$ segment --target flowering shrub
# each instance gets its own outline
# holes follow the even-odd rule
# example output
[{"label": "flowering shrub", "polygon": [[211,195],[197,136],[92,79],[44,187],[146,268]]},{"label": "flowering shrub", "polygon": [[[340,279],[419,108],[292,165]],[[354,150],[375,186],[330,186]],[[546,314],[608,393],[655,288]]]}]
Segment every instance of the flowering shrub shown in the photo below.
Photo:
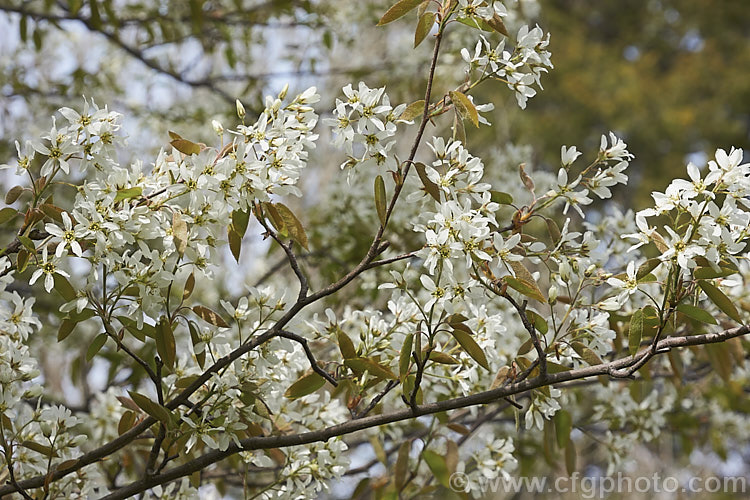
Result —
[{"label": "flowering shrub", "polygon": [[[0,256],[0,384],[1,442],[7,483],[0,490],[30,498],[40,489],[48,498],[148,496],[198,498],[201,485],[235,486],[263,497],[311,498],[341,481],[364,442],[392,473],[357,487],[413,497],[448,484],[452,471],[478,478],[510,477],[517,465],[514,428],[491,423],[502,411],[515,412],[524,428],[557,433],[551,446],[562,452],[569,472],[576,468],[573,429],[588,419],[606,426],[607,462],[614,468],[627,456],[628,439],[653,441],[667,424],[667,413],[681,401],[680,379],[710,362],[724,381],[747,379],[743,347],[747,309],[750,164],[742,164],[742,151],[719,149],[705,172],[688,164],[688,180],[674,180],[663,193],[653,193],[654,207],[636,213],[593,209],[594,199],[605,200],[628,182],[627,167],[633,156],[616,134],[603,135],[598,151],[587,153],[563,145],[556,176],[518,166],[518,179],[490,183],[482,160],[465,147],[470,127],[490,126],[483,115],[493,104],[475,104],[471,91],[481,84],[504,83],[523,109],[551,68],[548,34],[524,25],[511,37],[505,25],[506,5],[482,0],[431,2],[400,0],[381,17],[384,25],[419,9],[414,43],[435,42],[423,99],[393,106],[384,88],[348,84],[323,124],[329,127],[347,173],[345,191],[371,214],[368,244],[358,263],[318,288],[303,260],[316,251],[304,216],[289,207],[287,197],[304,195],[297,184],[319,139],[316,89],[266,98],[264,111],[252,120],[237,100],[238,125],[230,129],[214,121],[218,144],[207,147],[170,132],[170,143],[148,164],[118,165],[115,150],[124,147],[119,114],[86,101],[81,113],[65,107],[41,140],[18,145],[18,160],[7,165],[29,181],[8,191],[1,218],[16,234]],[[110,371],[108,386],[78,411],[51,402],[50,381],[40,378],[34,337],[54,324],[59,342],[85,344],[79,363],[99,362]],[[282,253],[296,284],[280,280],[248,289],[234,301],[205,292],[226,247],[237,260],[252,233],[269,238]],[[463,82],[451,89],[435,88],[442,38],[452,29],[476,32],[476,46],[461,50]],[[666,380],[641,399],[609,380],[630,380],[637,376]],[[34,314],[31,287],[56,302],[57,314]],[[589,381],[590,412],[574,398],[573,381]],[[370,306],[347,303],[349,290],[359,287],[373,294]],[[427,132],[447,114],[453,118],[450,132]],[[70,207],[56,204],[71,187],[76,193]],[[471,440],[482,424],[489,432]]]}]

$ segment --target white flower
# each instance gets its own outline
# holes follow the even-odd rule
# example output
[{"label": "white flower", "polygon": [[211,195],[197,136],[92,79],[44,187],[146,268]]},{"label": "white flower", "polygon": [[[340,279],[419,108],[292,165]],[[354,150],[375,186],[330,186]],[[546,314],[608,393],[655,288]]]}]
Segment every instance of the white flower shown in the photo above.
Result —
[{"label": "white flower", "polygon": [[47,223],[45,226],[45,230],[54,237],[51,241],[58,241],[55,253],[56,258],[61,258],[67,247],[70,247],[74,254],[81,258],[82,254],[82,249],[78,241],[86,231],[83,225],[79,224],[74,228],[70,217],[67,212],[63,212],[62,215],[64,230],[55,224]]},{"label": "white flower", "polygon": [[43,275],[45,275],[44,286],[48,294],[54,286],[54,274],[59,274],[66,277],[70,277],[68,273],[58,268],[58,260],[54,257],[49,257],[46,245],[42,251],[42,257],[39,266],[32,275],[29,284],[32,285]]},{"label": "white flower", "polygon": [[568,147],[564,145],[561,147],[561,161],[563,166],[567,167],[571,165],[582,153],[577,150],[576,146]]}]

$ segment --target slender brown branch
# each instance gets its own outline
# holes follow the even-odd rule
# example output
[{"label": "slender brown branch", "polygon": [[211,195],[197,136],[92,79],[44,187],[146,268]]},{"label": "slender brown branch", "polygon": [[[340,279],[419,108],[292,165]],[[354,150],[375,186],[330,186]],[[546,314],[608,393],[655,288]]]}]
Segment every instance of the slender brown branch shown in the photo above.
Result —
[{"label": "slender brown branch", "polygon": [[320,367],[313,354],[306,339],[298,335],[281,329],[277,334],[277,336],[292,340],[300,344],[303,348],[313,371],[321,376],[334,386],[338,386],[338,382],[327,372]]},{"label": "slender brown branch", "polygon": [[[263,436],[248,438],[240,441],[241,447],[232,442],[226,451],[215,450],[182,465],[172,468],[153,478],[145,478],[126,486],[104,498],[110,500],[124,499],[131,495],[161,484],[183,477],[240,451],[245,451],[301,445],[330,439],[357,431],[421,416],[471,406],[490,403],[511,396],[544,386],[602,375],[607,375],[632,365],[634,361],[631,356],[610,362],[552,374],[548,374],[546,378],[538,377],[472,395],[406,408],[389,413],[352,420],[320,430],[290,435]],[[658,343],[657,354],[681,347],[718,343],[750,333],[750,326],[742,326],[720,332],[700,335],[680,337],[670,337]]]},{"label": "slender brown branch", "polygon": [[353,418],[357,419],[362,418],[366,416],[369,412],[373,410],[378,403],[394,388],[398,385],[398,380],[390,380],[386,385],[386,386],[380,393],[376,395],[366,407]]},{"label": "slender brown branch", "polygon": [[529,333],[533,344],[538,356],[540,376],[544,379],[547,375],[547,366],[546,353],[541,343],[535,327],[529,320],[526,314],[527,301],[523,301],[520,305],[506,292],[504,292],[500,295],[510,302],[517,311],[520,318],[525,328]]}]

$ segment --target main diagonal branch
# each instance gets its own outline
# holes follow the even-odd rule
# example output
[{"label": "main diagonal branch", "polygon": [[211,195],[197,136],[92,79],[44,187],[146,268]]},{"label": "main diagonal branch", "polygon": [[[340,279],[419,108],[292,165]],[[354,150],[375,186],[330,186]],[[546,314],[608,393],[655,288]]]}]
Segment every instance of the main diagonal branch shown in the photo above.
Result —
[{"label": "main diagonal branch", "polygon": [[623,358],[614,361],[567,371],[549,374],[545,378],[537,377],[467,396],[410,407],[388,413],[355,419],[323,429],[299,434],[252,437],[240,441],[240,447],[233,443],[224,451],[214,450],[184,464],[168,470],[161,474],[134,482],[108,495],[103,499],[112,500],[124,499],[153,487],[181,478],[239,452],[301,445],[328,440],[332,438],[347,435],[354,432],[425,415],[490,403],[534,389],[570,381],[615,374],[639,362],[642,356],[652,357],[676,348],[724,342],[729,339],[750,334],[750,326],[742,326],[720,332],[698,335],[666,338],[658,342],[656,354],[652,354],[650,346],[636,355]]}]

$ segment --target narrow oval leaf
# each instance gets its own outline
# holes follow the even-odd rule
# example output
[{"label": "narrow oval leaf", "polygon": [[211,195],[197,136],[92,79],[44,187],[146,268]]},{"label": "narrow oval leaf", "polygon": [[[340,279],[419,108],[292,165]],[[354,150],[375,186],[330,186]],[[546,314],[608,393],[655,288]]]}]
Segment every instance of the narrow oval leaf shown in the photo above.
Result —
[{"label": "narrow oval leaf", "polygon": [[458,360],[449,354],[438,351],[431,351],[429,357],[430,360],[437,363],[444,364],[452,365],[459,364]]},{"label": "narrow oval leaf", "polygon": [[164,316],[162,316],[157,326],[156,333],[156,344],[157,352],[166,366],[173,371],[176,358],[176,344],[172,326],[169,320]]},{"label": "narrow oval leaf", "polygon": [[705,323],[710,324],[718,324],[715,318],[711,314],[704,310],[700,308],[693,306],[689,304],[679,304],[676,309],[683,314],[694,320]]},{"label": "narrow oval leaf", "polygon": [[325,385],[325,379],[320,375],[314,372],[301,377],[288,388],[284,395],[287,399],[296,399],[312,393],[316,391]]},{"label": "narrow oval leaf", "polygon": [[179,212],[175,211],[172,218],[172,230],[175,246],[179,254],[183,255],[187,247],[188,239],[188,227],[186,223]]},{"label": "narrow oval leaf", "polygon": [[153,401],[145,395],[132,391],[127,391],[132,399],[139,408],[152,417],[158,420],[168,428],[171,424],[171,414],[168,409],[157,402]]},{"label": "narrow oval leaf", "polygon": [[414,44],[414,48],[420,45],[429,33],[434,25],[435,19],[435,13],[430,12],[426,12],[420,17],[415,31]]},{"label": "narrow oval leaf", "polygon": [[45,445],[30,440],[26,440],[22,442],[19,445],[31,450],[32,450],[45,456],[49,458],[56,458],[59,456],[51,446]]},{"label": "narrow oval leaf", "polygon": [[511,276],[506,276],[502,278],[506,284],[523,295],[541,302],[546,303],[547,301],[536,284],[529,283]]},{"label": "narrow oval leaf", "polygon": [[132,411],[125,411],[122,416],[118,424],[118,436],[123,434],[132,428],[135,421],[135,413]]},{"label": "narrow oval leaf", "polygon": [[639,309],[633,313],[630,323],[629,336],[629,354],[634,355],[638,351],[641,342],[643,330],[643,309]]},{"label": "narrow oval leaf", "polygon": [[394,468],[395,484],[396,488],[400,491],[406,483],[407,474],[409,469],[409,454],[412,442],[407,440],[399,446],[396,463]]},{"label": "narrow oval leaf", "polygon": [[227,237],[230,250],[236,262],[239,262],[241,251],[243,238],[240,234],[231,223],[228,227],[228,233]]},{"label": "narrow oval leaf", "polygon": [[652,258],[643,263],[638,269],[636,273],[636,280],[639,281],[647,276],[653,272],[662,262],[659,258]]},{"label": "narrow oval leaf", "polygon": [[232,224],[236,230],[241,236],[245,235],[248,226],[249,220],[249,212],[240,210],[233,211],[231,216]]},{"label": "narrow oval leaf", "polygon": [[603,362],[599,357],[593,350],[586,346],[580,341],[575,341],[571,343],[571,346],[578,355],[587,363],[592,366],[602,364]]},{"label": "narrow oval leaf", "polygon": [[58,342],[62,341],[70,335],[75,328],[78,323],[69,319],[64,319],[61,323],[58,332],[57,338]]},{"label": "narrow oval leaf", "polygon": [[374,187],[374,194],[377,213],[381,223],[381,226],[385,227],[386,221],[386,213],[387,209],[386,204],[386,197],[385,184],[382,176],[378,175],[375,180]]},{"label": "narrow oval leaf", "polygon": [[185,139],[179,138],[171,141],[170,144],[176,149],[182,153],[186,155],[195,155],[200,153],[201,149],[200,145]]},{"label": "narrow oval leaf", "polygon": [[437,480],[442,485],[447,488],[450,488],[449,479],[449,472],[444,457],[431,450],[423,450],[422,456]]},{"label": "narrow oval leaf", "polygon": [[426,166],[422,163],[414,163],[415,168],[422,183],[426,192],[436,201],[440,202],[440,188],[434,182],[430,180],[426,172]]},{"label": "narrow oval leaf", "polygon": [[108,337],[106,333],[101,333],[94,338],[90,344],[87,350],[86,355],[86,360],[91,361],[101,349],[105,344]]},{"label": "narrow oval leaf", "polygon": [[198,305],[191,308],[200,318],[209,323],[222,328],[228,328],[229,326],[217,313],[210,309],[204,306]]},{"label": "narrow oval leaf", "polygon": [[0,224],[3,224],[13,219],[19,212],[15,209],[10,207],[6,207],[0,210]]},{"label": "narrow oval leaf", "polygon": [[411,103],[404,110],[398,118],[400,120],[410,121],[424,114],[425,101],[422,99]]},{"label": "narrow oval leaf", "polygon": [[337,335],[338,345],[342,355],[345,359],[356,358],[357,356],[356,350],[354,345],[349,336],[344,332],[339,330]]},{"label": "narrow oval leaf", "polygon": [[274,205],[277,210],[279,215],[283,221],[285,226],[289,232],[290,237],[307,250],[309,250],[308,245],[308,240],[304,228],[299,220],[289,208],[280,203],[275,203]]},{"label": "narrow oval leaf", "polygon": [[564,448],[567,446],[572,428],[572,418],[569,412],[565,410],[559,410],[554,416],[555,427],[557,443],[560,448]]},{"label": "narrow oval leaf", "polygon": [[453,336],[466,353],[470,355],[479,365],[488,370],[490,369],[487,359],[483,351],[470,334],[458,329],[455,329],[451,331]]},{"label": "narrow oval leaf", "polygon": [[359,373],[369,372],[372,376],[380,378],[393,380],[397,379],[396,375],[391,370],[379,363],[369,358],[359,357],[345,360],[344,364],[356,372]]},{"label": "narrow oval leaf", "polygon": [[24,190],[23,186],[17,185],[8,190],[6,194],[5,198],[5,202],[8,206],[16,202]]},{"label": "narrow oval leaf", "polygon": [[450,98],[459,113],[463,119],[468,119],[475,127],[479,127],[478,113],[476,108],[466,95],[458,91],[449,91]]},{"label": "narrow oval leaf", "polygon": [[185,284],[182,297],[184,301],[185,300],[190,297],[194,289],[195,283],[195,278],[192,272],[188,277]]},{"label": "narrow oval leaf", "polygon": [[129,188],[126,188],[118,190],[115,196],[114,201],[116,203],[125,200],[140,197],[142,194],[142,187],[133,187]]},{"label": "narrow oval leaf", "polygon": [[423,0],[400,0],[393,5],[381,18],[377,24],[379,26],[385,25],[402,17],[421,4]]},{"label": "narrow oval leaf", "polygon": [[717,287],[707,281],[699,280],[698,284],[701,288],[715,305],[728,316],[742,325],[742,320],[737,310],[731,300]]},{"label": "narrow oval leaf", "polygon": [[494,190],[490,191],[491,197],[491,201],[499,204],[506,205],[511,205],[513,202],[513,198],[511,194],[499,191]]},{"label": "narrow oval leaf", "polygon": [[74,300],[77,296],[76,291],[65,276],[56,273],[53,277],[54,281],[54,289],[60,294],[62,298],[68,302]]},{"label": "narrow oval leaf", "polygon": [[404,377],[408,374],[408,370],[410,363],[413,344],[414,335],[413,333],[407,335],[401,348],[399,359],[399,377],[403,383]]},{"label": "narrow oval leaf", "polygon": [[505,37],[509,37],[508,31],[501,17],[497,13],[492,18],[486,21],[489,26],[495,31],[505,36]]}]

